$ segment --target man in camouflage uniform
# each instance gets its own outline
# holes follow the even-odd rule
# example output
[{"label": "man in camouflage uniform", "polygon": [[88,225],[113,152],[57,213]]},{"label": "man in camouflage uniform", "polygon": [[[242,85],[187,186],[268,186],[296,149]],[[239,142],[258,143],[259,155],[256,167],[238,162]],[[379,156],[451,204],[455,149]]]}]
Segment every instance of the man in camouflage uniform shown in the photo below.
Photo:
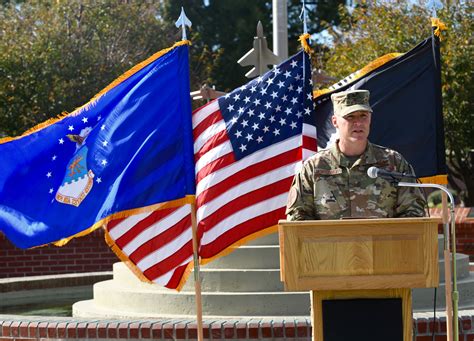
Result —
[{"label": "man in camouflage uniform", "polygon": [[414,174],[412,167],[399,153],[393,150],[373,144],[368,141],[372,109],[369,104],[369,90],[353,90],[333,94],[331,98],[334,106],[333,124],[338,129],[340,137],[332,146],[317,153],[306,161],[299,173],[295,175],[289,195],[286,213],[289,220],[336,219],[349,217],[356,218],[363,218],[418,217],[425,216],[426,199],[420,189],[411,187],[400,187],[388,180],[379,177],[375,179],[368,177],[367,172],[368,168],[372,166],[395,172]]}]

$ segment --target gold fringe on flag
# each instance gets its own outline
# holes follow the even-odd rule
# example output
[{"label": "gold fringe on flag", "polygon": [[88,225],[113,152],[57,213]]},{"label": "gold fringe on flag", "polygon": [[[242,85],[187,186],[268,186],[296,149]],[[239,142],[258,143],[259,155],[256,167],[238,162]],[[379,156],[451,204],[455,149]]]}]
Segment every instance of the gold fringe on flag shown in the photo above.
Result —
[{"label": "gold fringe on flag", "polygon": [[447,30],[447,26],[438,18],[431,18],[431,24],[433,28],[436,27],[435,31],[434,29],[434,34],[438,37],[440,41],[442,40],[441,33],[443,31]]},{"label": "gold fringe on flag", "polygon": [[[152,280],[148,279],[133,261],[123,252],[121,248],[116,245],[114,240],[110,236],[104,225],[103,227],[105,240],[107,244],[115,254],[130,270],[133,274],[143,282],[151,284],[155,284]],[[194,266],[194,261],[191,261],[187,266],[177,286],[174,290],[180,292],[190,275],[193,270]]]},{"label": "gold fringe on flag", "polygon": [[110,249],[115,253],[115,254],[132,272],[137,277],[143,282],[149,283],[152,284],[153,282],[144,276],[142,272],[129,258],[121,249],[121,248],[116,245],[114,240],[110,236],[104,225],[103,227],[105,240]]},{"label": "gold fringe on flag", "polygon": [[[105,240],[107,244],[115,254],[130,270],[133,274],[143,282],[151,284],[155,284],[152,280],[148,279],[133,261],[123,252],[121,248],[116,245],[115,242],[109,234],[105,227],[103,227],[104,232]],[[194,261],[191,261],[187,266],[176,288],[172,289],[181,292],[182,288],[187,281],[194,267]]]},{"label": "gold fringe on flag", "polygon": [[419,179],[422,183],[433,183],[443,185],[447,185],[448,183],[447,175],[445,174],[440,174],[442,175],[437,175],[428,177],[424,177]]},{"label": "gold fringe on flag", "polygon": [[92,232],[113,220],[130,217],[130,216],[142,213],[171,208],[177,207],[193,203],[195,199],[195,195],[188,195],[183,198],[156,204],[144,207],[137,208],[118,212],[110,215],[100,220],[88,228],[69,237],[61,239],[51,243],[56,246],[61,247],[67,244],[72,239],[84,236]]},{"label": "gold fringe on flag", "polygon": [[[374,60],[362,68],[350,75],[351,79],[351,82],[361,78],[376,69],[388,62],[404,54],[402,53],[389,53]],[[333,89],[325,88],[326,89],[313,90],[313,97],[314,99],[329,92],[333,91]]]},{"label": "gold fringe on flag", "polygon": [[[116,244],[114,239],[110,235],[106,227],[107,222],[116,219],[120,218],[120,215],[110,219],[108,218],[99,222],[97,227],[102,227],[104,232],[104,238],[107,244],[119,259],[143,282],[153,284],[154,282],[146,277],[143,273],[138,267],[120,247]],[[165,203],[166,204],[158,204],[162,206],[158,208],[155,207],[155,210],[160,209],[164,209],[181,206],[185,204],[191,204],[195,202],[195,196],[186,196],[185,198]],[[187,266],[177,286],[174,290],[178,291],[178,293],[182,289],[194,267],[194,261],[191,261]],[[137,211],[137,214],[142,212]],[[70,239],[75,236],[68,238]]]},{"label": "gold fringe on flag", "polygon": [[310,38],[310,34],[308,33],[306,33],[302,35],[301,34],[298,40],[301,42],[301,45],[305,52],[309,54],[313,53],[314,52],[311,48],[308,42],[309,38]]}]

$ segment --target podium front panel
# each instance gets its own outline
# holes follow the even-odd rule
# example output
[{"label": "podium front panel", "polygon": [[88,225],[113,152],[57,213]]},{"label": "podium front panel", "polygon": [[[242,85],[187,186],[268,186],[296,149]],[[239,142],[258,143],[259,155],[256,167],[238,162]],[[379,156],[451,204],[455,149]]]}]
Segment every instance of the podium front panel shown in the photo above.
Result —
[{"label": "podium front panel", "polygon": [[[368,341],[377,340],[412,341],[412,318],[411,289],[404,289],[358,290],[342,291],[338,290],[330,291],[311,291],[311,307],[313,331],[313,340],[324,341],[352,340],[356,341],[361,340]],[[340,316],[344,316],[345,327],[341,329]],[[387,330],[391,331],[387,335]]]},{"label": "podium front panel", "polygon": [[438,285],[438,243],[437,234],[438,218],[401,218],[399,219],[376,219],[309,221],[295,222],[281,221],[279,225],[281,277],[285,284],[285,289],[292,291],[305,290],[336,290],[434,287]]}]

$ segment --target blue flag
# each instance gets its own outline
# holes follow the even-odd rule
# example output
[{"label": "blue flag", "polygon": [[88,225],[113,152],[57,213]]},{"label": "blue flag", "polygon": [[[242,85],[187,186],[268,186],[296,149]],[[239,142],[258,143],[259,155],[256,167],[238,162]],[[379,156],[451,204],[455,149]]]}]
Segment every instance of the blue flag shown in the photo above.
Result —
[{"label": "blue flag", "polygon": [[16,246],[24,248],[55,242],[74,235],[87,233],[115,218],[120,218],[145,211],[154,211],[160,204],[172,201],[183,203],[190,200],[195,191],[188,56],[188,47],[183,41],[169,49],[161,51],[135,67],[119,78],[95,97],[89,103],[70,114],[54,122],[45,123],[39,128],[13,139],[3,139],[0,143],[0,229]]},{"label": "blue flag", "polygon": [[407,53],[403,54],[392,54],[384,56],[335,84],[328,89],[316,92],[315,96],[316,110],[316,119],[318,146],[324,148],[337,138],[336,131],[331,121],[333,110],[330,98],[332,93],[352,89],[366,89],[370,91],[370,104],[373,109],[371,129],[369,140],[374,143],[394,149],[401,153],[413,166],[416,174],[423,182],[447,183],[445,156],[444,131],[442,112],[441,93],[439,39],[434,36],[423,41]]}]

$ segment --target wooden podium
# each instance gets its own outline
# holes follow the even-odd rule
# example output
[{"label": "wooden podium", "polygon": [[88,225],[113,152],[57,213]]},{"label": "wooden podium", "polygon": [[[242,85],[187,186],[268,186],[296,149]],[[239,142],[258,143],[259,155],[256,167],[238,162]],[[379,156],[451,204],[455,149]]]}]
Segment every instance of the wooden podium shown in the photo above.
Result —
[{"label": "wooden podium", "polygon": [[[379,301],[390,306],[400,306],[395,315],[399,319],[400,333],[396,340],[412,341],[412,311],[411,288],[437,287],[439,282],[438,255],[438,242],[437,235],[439,218],[399,218],[397,219],[349,219],[345,220],[279,221],[280,260],[281,278],[287,291],[311,291],[311,309],[313,332],[313,340],[324,341],[339,340],[330,329],[335,326],[331,320],[339,307],[349,307],[353,305],[355,310],[362,313],[363,307],[367,310],[379,310],[366,312],[377,320],[390,309],[377,305]],[[350,340],[366,339],[354,334]],[[340,320],[348,318],[341,316]]]}]

